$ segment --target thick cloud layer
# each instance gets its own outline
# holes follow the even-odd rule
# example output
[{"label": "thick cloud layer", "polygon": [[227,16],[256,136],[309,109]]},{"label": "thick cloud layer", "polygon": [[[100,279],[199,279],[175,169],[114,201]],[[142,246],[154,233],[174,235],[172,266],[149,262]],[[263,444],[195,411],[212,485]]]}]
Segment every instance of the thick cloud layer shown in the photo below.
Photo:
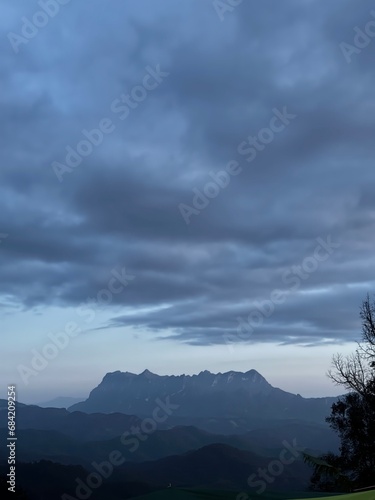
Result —
[{"label": "thick cloud layer", "polygon": [[57,305],[77,306],[106,286],[113,269],[125,269],[135,277],[123,293],[113,296],[113,319],[102,328],[129,325],[153,332],[158,337],[172,336],[179,342],[203,345],[233,342],[271,341],[311,345],[354,340],[358,335],[358,305],[374,285],[375,171],[373,167],[375,118],[374,76],[375,18],[370,1],[336,0],[325,3],[311,0],[255,1],[232,2],[159,0],[68,2],[42,27],[44,17],[36,14],[46,2],[19,1],[11,4],[3,0],[1,25],[3,54],[0,64],[2,88],[0,102],[2,126],[1,147],[0,223],[1,243],[0,293],[3,301],[28,307]]}]

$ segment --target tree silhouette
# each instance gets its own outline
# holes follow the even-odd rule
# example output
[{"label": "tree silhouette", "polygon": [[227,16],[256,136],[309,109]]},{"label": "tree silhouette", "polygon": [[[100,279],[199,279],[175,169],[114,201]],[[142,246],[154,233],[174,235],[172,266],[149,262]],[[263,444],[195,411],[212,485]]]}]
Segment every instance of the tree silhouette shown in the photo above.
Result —
[{"label": "tree silhouette", "polygon": [[333,369],[327,374],[335,383],[344,387],[350,391],[333,404],[330,415],[326,420],[334,431],[338,433],[341,442],[339,456],[331,453],[318,458],[305,454],[305,462],[311,465],[314,469],[314,473],[311,479],[312,487],[316,489],[324,489],[328,491],[342,491],[370,486],[375,484],[375,302],[371,302],[368,294],[360,309],[360,315],[362,322],[362,337],[354,354],[345,357],[340,354],[333,356]]}]

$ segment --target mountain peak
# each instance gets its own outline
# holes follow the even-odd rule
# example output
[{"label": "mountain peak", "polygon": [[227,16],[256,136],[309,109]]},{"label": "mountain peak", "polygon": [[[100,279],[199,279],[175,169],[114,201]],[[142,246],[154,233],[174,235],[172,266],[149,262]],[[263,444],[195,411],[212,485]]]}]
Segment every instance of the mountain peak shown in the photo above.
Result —
[{"label": "mountain peak", "polygon": [[145,377],[149,378],[158,377],[158,375],[153,373],[147,369],[145,369],[139,376]]},{"label": "mountain peak", "polygon": [[202,371],[198,374],[198,376],[205,375],[213,375],[210,371],[206,370]]},{"label": "mountain peak", "polygon": [[133,373],[129,372],[122,372],[118,370],[113,372],[108,372],[103,378],[102,383],[116,383],[132,377],[136,377],[137,375]]},{"label": "mountain peak", "polygon": [[254,369],[252,369],[248,371],[244,374],[256,379],[261,380],[266,380],[259,372]]}]

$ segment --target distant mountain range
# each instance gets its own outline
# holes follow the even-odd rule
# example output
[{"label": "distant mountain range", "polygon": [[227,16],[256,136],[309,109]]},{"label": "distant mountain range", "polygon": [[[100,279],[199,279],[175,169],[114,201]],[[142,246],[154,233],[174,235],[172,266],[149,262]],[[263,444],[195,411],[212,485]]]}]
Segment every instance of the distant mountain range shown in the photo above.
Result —
[{"label": "distant mountain range", "polygon": [[89,413],[99,412],[104,413],[120,412],[130,414],[135,414],[140,417],[149,417],[161,402],[170,405],[170,418],[183,418],[246,419],[270,420],[280,419],[284,420],[291,419],[323,423],[329,413],[332,405],[337,399],[333,397],[313,398],[305,398],[274,387],[254,369],[245,373],[232,371],[224,373],[213,374],[208,371],[203,371],[197,375],[163,376],[157,375],[146,370],[138,375],[132,373],[117,371],[106,375],[98,386],[92,390],[87,400],[69,407],[69,411],[81,411]]},{"label": "distant mountain range", "polygon": [[[247,480],[251,475],[275,462],[289,446],[315,454],[338,450],[339,440],[325,422],[335,398],[304,398],[273,387],[255,370],[214,374],[207,371],[191,376],[159,376],[147,370],[140,374],[115,372],[107,374],[86,400],[75,404],[68,409],[51,407],[51,403],[60,404],[60,399],[47,403],[47,408],[17,403],[17,449],[19,486],[27,490],[31,499],[60,498],[63,492],[74,496],[77,476],[84,480],[92,470],[94,461],[98,464],[105,463],[115,450],[124,460],[92,495],[93,500],[132,498],[143,493],[156,492],[156,498],[163,498],[164,487],[169,494],[164,498],[179,498],[185,494],[191,499],[191,494],[186,488],[197,488],[195,498],[236,498],[236,491],[246,491],[252,496],[256,491]],[[272,484],[272,490],[279,492],[306,489],[311,471],[299,455]],[[0,399],[0,442],[5,442],[7,437],[7,401]],[[0,486],[6,483],[7,448],[3,447],[0,451]],[[222,494],[210,494],[215,490],[220,490]],[[44,477],[41,493],[37,492]]]}]

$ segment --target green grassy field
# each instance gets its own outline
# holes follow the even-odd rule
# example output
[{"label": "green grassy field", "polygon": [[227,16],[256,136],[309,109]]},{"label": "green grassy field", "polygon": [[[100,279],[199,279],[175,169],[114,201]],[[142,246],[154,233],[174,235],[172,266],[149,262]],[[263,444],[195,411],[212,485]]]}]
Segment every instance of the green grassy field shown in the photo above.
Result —
[{"label": "green grassy field", "polygon": [[[233,492],[233,493],[228,492],[196,490],[188,489],[177,489],[172,488],[163,490],[143,496],[137,497],[138,500],[225,500],[236,500],[238,493]],[[328,500],[375,500],[375,490],[358,493],[338,495],[323,496],[317,493],[284,494],[268,493],[270,494],[256,495],[239,497],[242,500],[303,500],[311,499]]]},{"label": "green grassy field", "polygon": [[[375,490],[371,490],[373,491],[356,493],[351,494],[339,495],[336,497],[331,497],[333,496],[320,498],[320,500],[331,500],[337,498],[337,500],[375,500]],[[302,498],[298,500],[305,500]]]}]

